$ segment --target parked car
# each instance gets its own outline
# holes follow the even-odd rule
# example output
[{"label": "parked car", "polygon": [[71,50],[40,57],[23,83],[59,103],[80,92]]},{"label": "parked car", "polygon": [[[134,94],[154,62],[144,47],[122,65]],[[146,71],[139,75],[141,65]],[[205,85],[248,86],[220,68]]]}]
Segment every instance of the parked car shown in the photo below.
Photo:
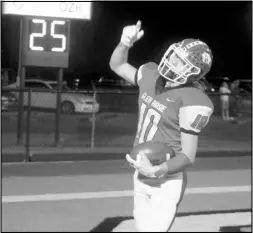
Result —
[{"label": "parked car", "polygon": [[107,76],[101,76],[97,82],[94,83],[100,86],[105,86],[115,88],[119,88],[130,87],[134,86],[134,85],[119,77],[120,78],[114,79]]},{"label": "parked car", "polygon": [[106,112],[124,112],[128,113],[133,112],[137,112],[138,110],[138,86],[133,85],[123,80],[123,79],[119,77],[103,76],[102,76],[96,81],[93,80],[93,84],[98,92],[97,95],[98,100],[100,104],[100,107],[101,111]]},{"label": "parked car", "polygon": [[13,110],[18,108],[18,101],[16,97],[13,93],[5,91],[2,91],[1,96],[1,110],[4,111]]},{"label": "parked car", "polygon": [[240,93],[246,93],[251,95],[252,91],[252,80],[250,79],[241,79],[230,81],[224,78],[215,78],[217,79],[212,79],[208,81],[208,80],[205,79],[205,83],[207,88],[206,91],[210,93],[212,92],[215,93],[215,92],[219,93],[219,89],[222,84],[223,81],[226,81],[231,85],[232,82],[236,82],[237,81],[239,83]]},{"label": "parked car", "polygon": [[239,84],[239,93],[252,95],[252,80],[250,79],[242,79],[240,80],[236,80],[233,82],[237,81]]},{"label": "parked car", "polygon": [[[49,81],[37,79],[25,79],[25,88],[30,88],[32,92],[31,99],[31,107],[46,108],[55,109],[57,104],[57,81]],[[97,112],[99,111],[99,103],[90,96],[85,94],[75,93],[66,93],[70,90],[64,81],[63,86],[63,92],[61,96],[61,113],[86,113]],[[28,94],[29,93],[25,92],[24,97],[24,105],[27,106],[28,104]],[[18,87],[17,82],[16,85],[12,84],[7,87],[12,88]],[[19,95],[16,93],[17,99]]]}]

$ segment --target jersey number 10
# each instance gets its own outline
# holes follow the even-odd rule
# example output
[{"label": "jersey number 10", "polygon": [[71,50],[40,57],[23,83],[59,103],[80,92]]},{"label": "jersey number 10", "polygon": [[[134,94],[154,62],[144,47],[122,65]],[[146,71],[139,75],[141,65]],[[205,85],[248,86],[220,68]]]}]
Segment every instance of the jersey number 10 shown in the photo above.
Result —
[{"label": "jersey number 10", "polygon": [[200,114],[198,114],[193,123],[190,125],[191,127],[200,131],[205,127],[208,122],[209,118],[208,116],[203,116]]},{"label": "jersey number 10", "polygon": [[154,136],[157,131],[158,127],[157,127],[159,122],[161,118],[161,116],[158,112],[151,108],[149,109],[147,109],[147,105],[144,103],[142,103],[140,110],[139,121],[138,123],[137,138],[139,138],[139,143],[143,143],[144,141],[148,141],[152,140]]}]

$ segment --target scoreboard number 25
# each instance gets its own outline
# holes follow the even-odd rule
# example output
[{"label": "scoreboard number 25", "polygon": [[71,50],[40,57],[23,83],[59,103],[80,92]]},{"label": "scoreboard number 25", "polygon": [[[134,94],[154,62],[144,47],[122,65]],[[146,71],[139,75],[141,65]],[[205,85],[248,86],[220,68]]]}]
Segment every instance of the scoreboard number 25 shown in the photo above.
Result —
[{"label": "scoreboard number 25", "polygon": [[[41,32],[32,32],[29,37],[29,48],[32,50],[40,51],[44,51],[44,47],[36,45],[36,39],[39,38],[43,39],[47,34],[48,31],[49,31],[51,37],[55,39],[57,39],[61,41],[61,46],[57,47],[52,47],[51,50],[53,52],[64,52],[66,49],[66,36],[63,34],[56,33],[56,27],[60,27],[57,25],[65,25],[65,21],[58,20],[54,20],[51,22],[47,22],[46,20],[42,19],[32,19],[32,23],[34,24],[41,25]],[[50,30],[48,30],[47,31],[48,27],[50,27]]]}]

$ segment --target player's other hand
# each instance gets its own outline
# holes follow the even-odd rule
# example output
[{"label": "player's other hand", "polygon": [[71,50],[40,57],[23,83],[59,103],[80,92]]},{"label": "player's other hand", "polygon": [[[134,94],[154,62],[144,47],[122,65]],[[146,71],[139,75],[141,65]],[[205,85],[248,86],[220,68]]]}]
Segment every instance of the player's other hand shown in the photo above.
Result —
[{"label": "player's other hand", "polygon": [[156,174],[160,169],[160,167],[158,166],[152,166],[152,165],[148,159],[147,160],[146,156],[138,154],[136,160],[132,159],[130,155],[128,154],[126,154],[126,159],[130,165],[136,169],[142,174],[147,177],[153,177],[151,178],[158,177]]},{"label": "player's other hand", "polygon": [[121,43],[128,47],[132,47],[134,43],[140,39],[141,39],[144,34],[144,32],[145,31],[141,30],[141,21],[139,21],[135,24],[137,25],[132,25],[124,27],[123,32],[121,38]]},{"label": "player's other hand", "polygon": [[136,159],[135,161],[132,157],[131,159],[131,156],[129,154],[126,154],[126,160],[128,161],[129,165],[135,168],[136,169],[141,161],[141,157],[138,153]]}]

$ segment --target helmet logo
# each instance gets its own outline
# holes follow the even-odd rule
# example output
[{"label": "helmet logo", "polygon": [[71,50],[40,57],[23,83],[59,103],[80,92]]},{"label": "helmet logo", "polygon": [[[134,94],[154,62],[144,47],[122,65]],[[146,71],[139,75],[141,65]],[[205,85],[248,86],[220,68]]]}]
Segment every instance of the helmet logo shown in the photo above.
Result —
[{"label": "helmet logo", "polygon": [[205,43],[201,41],[196,41],[192,42],[186,45],[186,48],[190,49],[191,48],[197,45],[205,45]]},{"label": "helmet logo", "polygon": [[203,52],[202,55],[202,61],[207,64],[209,65],[211,62],[211,57],[207,52]]},{"label": "helmet logo", "polygon": [[[204,42],[200,41],[196,41],[192,42],[188,44],[186,44],[183,48],[182,47],[183,51],[187,51],[187,49],[189,49],[197,45],[206,45]],[[181,44],[180,46],[182,46]]]}]

